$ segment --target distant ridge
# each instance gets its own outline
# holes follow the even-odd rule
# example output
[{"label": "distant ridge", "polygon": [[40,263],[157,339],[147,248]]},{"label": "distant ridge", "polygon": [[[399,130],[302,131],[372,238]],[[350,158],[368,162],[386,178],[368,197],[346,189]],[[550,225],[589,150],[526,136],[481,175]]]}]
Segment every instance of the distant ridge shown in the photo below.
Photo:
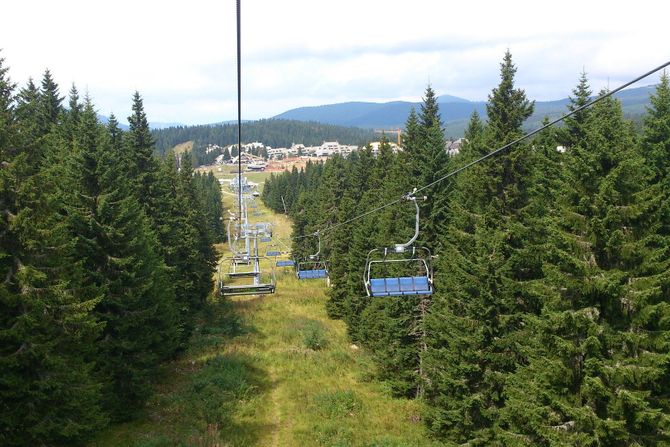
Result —
[{"label": "distant ridge", "polygon": [[[272,118],[305,121],[314,121],[327,124],[374,129],[386,129],[403,127],[412,108],[419,110],[420,103],[394,101],[385,103],[363,102],[349,102],[291,109]],[[482,118],[486,118],[486,101],[473,101],[450,95],[442,95],[437,98],[447,135],[457,137],[462,135],[472,113],[476,110]],[[655,86],[651,85],[621,91],[615,95],[622,103],[624,114],[629,118],[636,119],[645,113],[645,108],[649,103],[649,94],[654,92]],[[527,128],[537,128],[545,116],[557,118],[566,112],[569,98],[550,101],[536,101],[535,112],[526,123]]]},{"label": "distant ridge", "polygon": [[[151,130],[156,130],[165,129],[173,127],[181,127],[186,126],[182,123],[170,122],[150,122],[149,126]],[[109,117],[104,115],[98,115],[98,119],[101,123],[106,125],[109,121]],[[127,130],[130,128],[127,124],[120,122],[119,127],[123,130]]]}]

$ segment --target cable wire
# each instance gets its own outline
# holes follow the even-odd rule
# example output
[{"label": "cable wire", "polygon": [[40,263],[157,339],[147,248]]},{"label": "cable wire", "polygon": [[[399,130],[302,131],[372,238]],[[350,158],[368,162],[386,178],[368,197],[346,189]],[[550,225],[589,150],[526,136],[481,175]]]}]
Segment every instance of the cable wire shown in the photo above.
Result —
[{"label": "cable wire", "polygon": [[237,6],[236,10],[237,20],[237,102],[238,100],[237,109],[237,113],[238,133],[237,137],[238,149],[238,189],[239,211],[238,218],[242,220],[242,198],[241,153],[241,0],[237,0],[236,4]]},{"label": "cable wire", "polygon": [[[491,152],[456,169],[428,184],[415,189],[411,194],[416,194],[438,184],[447,179],[487,159],[492,157],[529,138],[581,111],[592,106],[637,82],[669,66],[670,60],[624,84],[599,96],[591,101],[532,131],[515,140],[500,147]],[[400,198],[363,213],[347,220],[314,232],[313,233],[292,237],[293,241],[308,237],[315,236],[318,232],[322,235],[335,229],[343,225],[350,223],[403,201],[408,194],[404,194]]]}]

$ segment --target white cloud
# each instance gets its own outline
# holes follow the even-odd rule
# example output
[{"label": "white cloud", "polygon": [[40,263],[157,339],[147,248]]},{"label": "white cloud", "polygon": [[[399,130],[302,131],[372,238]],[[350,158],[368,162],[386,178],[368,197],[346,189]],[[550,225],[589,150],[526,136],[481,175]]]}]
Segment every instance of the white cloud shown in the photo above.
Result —
[{"label": "white cloud", "polygon": [[[669,55],[662,52],[669,6],[662,2],[638,1],[633,8],[621,8],[610,2],[569,0],[556,4],[520,1],[448,2],[437,0],[342,0],[328,2],[309,0],[242,0],[243,114],[247,119],[273,116],[293,107],[356,100],[419,100],[429,81],[437,91],[482,101],[497,83],[499,64],[506,47],[510,49],[518,68],[517,83],[534,99],[555,99],[569,94],[583,67],[589,73],[595,92],[606,85],[608,79],[613,86],[665,61]],[[114,112],[121,120],[130,113],[130,98],[136,88],[142,95],[151,121],[178,121],[186,123],[204,123],[233,119],[236,113],[235,2],[206,0],[150,2],[123,0],[114,2],[37,0],[30,2],[10,2],[3,6],[4,25],[0,28],[0,46],[13,79],[23,85],[29,76],[39,79],[46,67],[51,69],[64,94],[74,81],[81,91],[88,89],[101,113]]]}]

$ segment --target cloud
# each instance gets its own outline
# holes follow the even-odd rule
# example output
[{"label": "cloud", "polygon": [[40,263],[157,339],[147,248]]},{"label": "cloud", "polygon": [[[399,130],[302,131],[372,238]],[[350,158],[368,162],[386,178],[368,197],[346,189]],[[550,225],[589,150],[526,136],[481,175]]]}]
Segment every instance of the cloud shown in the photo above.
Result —
[{"label": "cloud", "polygon": [[[294,107],[357,100],[419,100],[429,82],[439,94],[445,93],[483,101],[498,81],[499,64],[506,49],[510,48],[517,66],[517,83],[534,99],[546,100],[567,96],[584,68],[589,73],[594,90],[629,79],[664,61],[669,55],[660,53],[670,5],[661,2],[637,1],[635,8],[621,9],[604,3],[567,0],[556,6],[522,1],[446,2],[434,0],[339,0],[335,2],[242,0],[243,114],[248,119],[272,116]],[[234,119],[236,112],[235,3],[206,0],[147,2],[120,0],[102,5],[82,0],[10,2],[2,8],[5,21],[0,29],[0,42],[13,79],[23,85],[29,76],[39,78],[48,66],[65,93],[73,82],[82,90],[88,89],[102,114],[112,111],[121,119],[129,115],[131,94],[139,89],[151,120],[202,123]]]}]

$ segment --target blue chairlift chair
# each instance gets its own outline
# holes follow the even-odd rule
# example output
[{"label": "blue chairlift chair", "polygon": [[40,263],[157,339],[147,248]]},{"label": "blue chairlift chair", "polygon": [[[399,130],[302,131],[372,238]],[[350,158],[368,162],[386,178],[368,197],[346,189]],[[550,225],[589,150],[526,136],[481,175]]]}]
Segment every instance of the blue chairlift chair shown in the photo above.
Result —
[{"label": "blue chairlift chair", "polygon": [[218,284],[219,288],[219,293],[223,296],[256,295],[269,294],[274,293],[276,288],[276,279],[273,267],[269,274],[262,274],[260,266],[260,256],[252,256],[253,266],[251,270],[240,271],[236,269],[234,259],[229,258],[230,264],[230,268],[227,281],[223,279],[222,269],[218,266],[219,276]]},{"label": "blue chairlift chair", "polygon": [[318,250],[316,254],[310,256],[306,259],[297,263],[296,268],[296,274],[299,280],[316,279],[328,279],[328,274],[327,263],[320,258],[321,241],[319,231],[314,234],[318,239]]},{"label": "blue chairlift chair", "polygon": [[283,252],[279,251],[267,251],[266,254],[267,257],[274,257],[275,259],[275,263],[276,267],[293,267],[295,266],[295,262],[293,260],[289,259],[283,259],[277,260],[277,257],[281,256]]},{"label": "blue chairlift chair", "polygon": [[419,208],[414,194],[407,194],[406,199],[415,203],[416,215],[415,234],[409,241],[403,244],[397,244],[392,248],[373,249],[368,254],[364,276],[364,283],[368,297],[377,297],[419,295],[432,295],[434,291],[433,280],[433,275],[430,251],[426,248],[413,246],[419,234]]}]

